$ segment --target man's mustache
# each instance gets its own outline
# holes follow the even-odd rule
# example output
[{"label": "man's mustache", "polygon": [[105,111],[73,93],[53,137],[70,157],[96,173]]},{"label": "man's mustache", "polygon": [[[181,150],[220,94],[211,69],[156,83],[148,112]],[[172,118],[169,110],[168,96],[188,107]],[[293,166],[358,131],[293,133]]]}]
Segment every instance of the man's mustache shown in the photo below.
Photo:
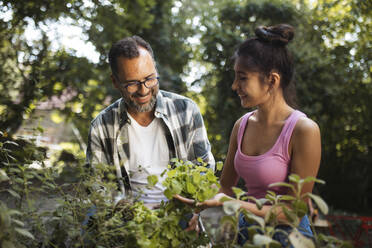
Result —
[{"label": "man's mustache", "polygon": [[135,97],[144,97],[149,95],[153,93],[153,90],[152,90],[147,93],[148,94],[143,95],[139,93],[134,93],[130,96]]}]

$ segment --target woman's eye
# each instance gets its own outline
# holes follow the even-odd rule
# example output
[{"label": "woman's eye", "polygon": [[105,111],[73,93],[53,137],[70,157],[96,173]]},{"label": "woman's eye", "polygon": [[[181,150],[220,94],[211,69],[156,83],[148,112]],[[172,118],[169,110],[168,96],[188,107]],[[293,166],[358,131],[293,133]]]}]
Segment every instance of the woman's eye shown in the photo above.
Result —
[{"label": "woman's eye", "polygon": [[240,82],[241,81],[243,81],[247,80],[247,77],[239,77]]}]

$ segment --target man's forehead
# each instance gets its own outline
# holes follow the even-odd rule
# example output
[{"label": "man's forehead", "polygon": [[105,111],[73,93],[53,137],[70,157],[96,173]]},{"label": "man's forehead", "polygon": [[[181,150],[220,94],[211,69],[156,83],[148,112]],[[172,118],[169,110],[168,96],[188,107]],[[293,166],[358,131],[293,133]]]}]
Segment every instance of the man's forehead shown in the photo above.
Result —
[{"label": "man's forehead", "polygon": [[140,46],[138,48],[139,55],[137,57],[129,58],[123,56],[119,56],[118,59],[119,61],[126,62],[134,62],[140,60],[146,62],[153,62],[153,59],[149,51],[144,48]]},{"label": "man's forehead", "polygon": [[138,49],[140,56],[148,56],[152,58],[152,57],[149,51],[146,49],[140,46],[138,46]]},{"label": "man's forehead", "polygon": [[149,52],[145,49],[143,48],[139,48],[139,56],[137,57],[131,58],[131,59],[123,57],[118,57],[118,74],[123,76],[123,79],[128,80],[138,80],[146,77],[152,74],[156,74],[156,70],[154,62],[152,57]]}]

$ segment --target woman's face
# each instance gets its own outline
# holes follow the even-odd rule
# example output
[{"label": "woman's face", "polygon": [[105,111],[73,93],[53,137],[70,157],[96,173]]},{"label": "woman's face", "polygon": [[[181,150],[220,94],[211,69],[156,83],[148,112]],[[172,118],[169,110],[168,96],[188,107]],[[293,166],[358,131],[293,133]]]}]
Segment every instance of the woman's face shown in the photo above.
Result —
[{"label": "woman's face", "polygon": [[232,90],[236,91],[240,98],[242,107],[247,108],[258,106],[263,103],[267,101],[270,97],[269,91],[270,89],[269,83],[260,81],[260,73],[249,70],[242,62],[239,56],[234,65],[235,77],[234,81],[232,85]]}]

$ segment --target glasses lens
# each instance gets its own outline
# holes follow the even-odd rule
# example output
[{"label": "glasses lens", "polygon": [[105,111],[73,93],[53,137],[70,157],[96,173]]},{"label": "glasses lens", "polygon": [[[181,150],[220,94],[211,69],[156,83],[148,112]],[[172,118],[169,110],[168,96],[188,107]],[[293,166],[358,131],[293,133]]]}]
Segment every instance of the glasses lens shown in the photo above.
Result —
[{"label": "glasses lens", "polygon": [[130,84],[126,87],[128,92],[132,93],[137,91],[138,89],[138,84]]},{"label": "glasses lens", "polygon": [[148,88],[154,87],[157,83],[157,78],[149,78],[147,81],[146,79],[145,86]]},{"label": "glasses lens", "polygon": [[143,82],[138,81],[138,82],[127,84],[129,85],[125,86],[127,90],[129,93],[133,93],[137,91],[142,83],[148,88],[151,88],[157,85],[158,81],[156,77],[152,78],[149,78]]}]

